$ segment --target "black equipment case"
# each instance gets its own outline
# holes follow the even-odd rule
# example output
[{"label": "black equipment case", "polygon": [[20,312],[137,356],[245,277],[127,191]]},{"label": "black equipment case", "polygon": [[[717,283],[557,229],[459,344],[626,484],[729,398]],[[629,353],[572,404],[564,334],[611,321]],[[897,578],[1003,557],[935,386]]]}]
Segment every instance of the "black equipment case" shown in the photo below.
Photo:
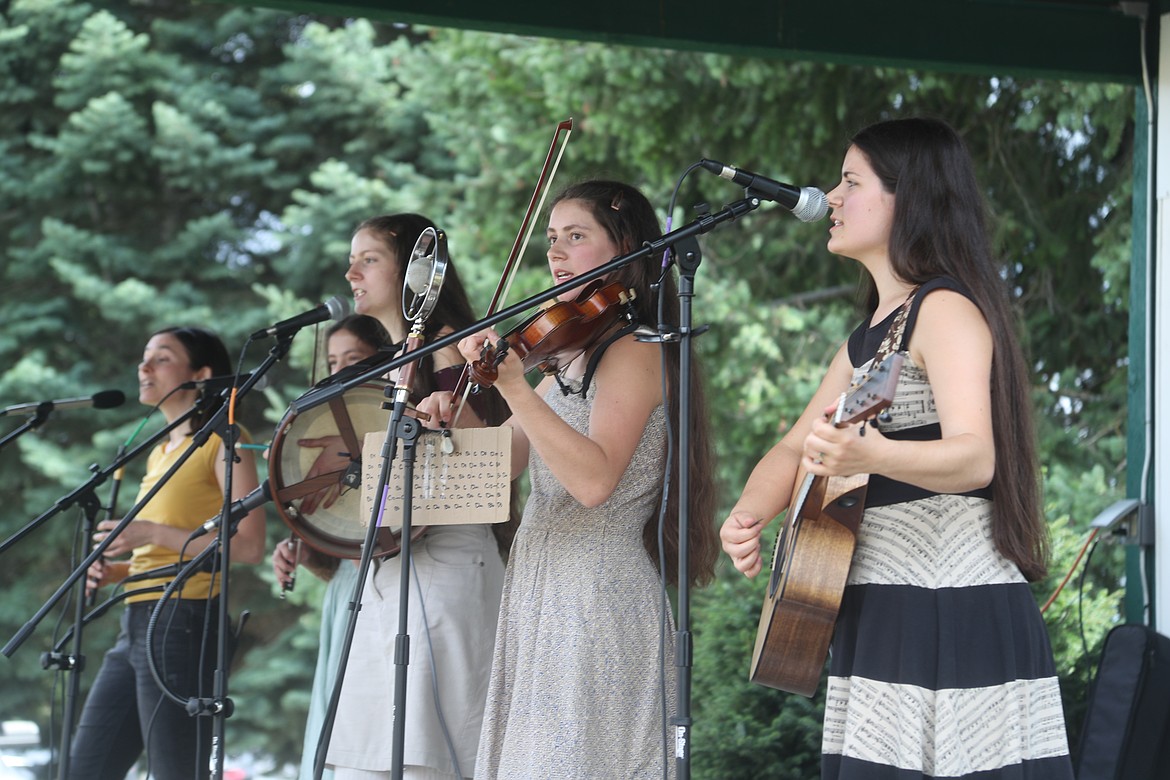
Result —
[{"label": "black equipment case", "polygon": [[1106,637],[1098,670],[1090,692],[1090,698],[1076,759],[1077,780],[1157,780],[1170,777],[1170,639],[1142,624],[1116,626]]}]

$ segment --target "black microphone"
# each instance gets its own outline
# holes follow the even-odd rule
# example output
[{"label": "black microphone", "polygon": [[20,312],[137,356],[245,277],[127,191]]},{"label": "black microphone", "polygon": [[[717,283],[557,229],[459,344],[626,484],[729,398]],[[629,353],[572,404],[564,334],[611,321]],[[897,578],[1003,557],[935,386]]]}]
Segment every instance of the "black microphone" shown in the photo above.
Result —
[{"label": "black microphone", "polygon": [[105,390],[88,397],[84,397],[20,404],[10,406],[0,411],[0,417],[4,416],[31,413],[37,413],[43,406],[47,405],[47,410],[93,407],[99,409],[112,408],[122,405],[125,401],[125,394],[118,390]]},{"label": "black microphone", "polygon": [[[251,372],[238,375],[227,375],[213,376],[203,380],[193,380],[183,383],[179,389],[190,390],[194,389],[210,391],[217,391],[243,384],[251,378]],[[268,385],[267,376],[261,376],[251,388],[257,390],[264,390]]]},{"label": "black microphone", "polygon": [[[236,531],[239,522],[254,509],[263,505],[272,499],[270,483],[266,481],[244,497],[231,504],[228,511],[232,534]],[[192,532],[188,539],[188,542],[202,536],[219,528],[222,518],[222,514],[208,520]]]},{"label": "black microphone", "polygon": [[[191,561],[177,563],[165,565],[127,576],[121,580],[119,584],[124,585],[151,579],[171,579],[189,565]],[[196,571],[210,573],[216,564],[215,556],[209,555],[200,564]]]},{"label": "black microphone", "polygon": [[349,303],[347,299],[340,296],[335,296],[309,311],[280,322],[268,328],[257,331],[250,336],[251,340],[280,335],[296,331],[304,327],[330,319],[339,320],[348,315],[349,311]]},{"label": "black microphone", "polygon": [[713,160],[703,159],[699,162],[706,170],[742,186],[761,198],[776,202],[788,209],[802,222],[818,221],[827,215],[828,207],[826,195],[819,189],[812,187],[799,188],[795,186],[779,182],[751,172],[735,168]]}]

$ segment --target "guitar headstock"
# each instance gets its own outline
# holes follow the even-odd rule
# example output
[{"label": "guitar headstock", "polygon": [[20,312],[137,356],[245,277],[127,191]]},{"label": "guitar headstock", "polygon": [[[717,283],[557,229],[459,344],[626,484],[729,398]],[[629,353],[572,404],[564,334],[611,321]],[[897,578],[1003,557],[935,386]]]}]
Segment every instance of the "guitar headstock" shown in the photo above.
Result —
[{"label": "guitar headstock", "polygon": [[889,355],[878,364],[874,366],[853,386],[843,395],[834,418],[834,423],[841,426],[869,419],[879,414],[892,404],[904,356],[896,352]]}]

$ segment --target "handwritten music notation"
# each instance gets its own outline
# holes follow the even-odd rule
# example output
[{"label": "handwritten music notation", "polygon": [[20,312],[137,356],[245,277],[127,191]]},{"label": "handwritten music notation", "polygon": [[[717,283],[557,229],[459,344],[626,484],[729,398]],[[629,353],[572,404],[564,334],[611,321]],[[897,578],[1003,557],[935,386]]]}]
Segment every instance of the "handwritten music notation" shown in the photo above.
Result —
[{"label": "handwritten music notation", "polygon": [[[415,461],[412,485],[411,525],[437,525],[505,522],[509,515],[512,431],[510,427],[453,429],[449,437],[429,431],[421,435],[415,446]],[[373,513],[381,469],[385,430],[365,434],[362,452],[361,520],[364,527]],[[401,528],[405,499],[401,446],[399,442],[386,486],[382,527]]]}]

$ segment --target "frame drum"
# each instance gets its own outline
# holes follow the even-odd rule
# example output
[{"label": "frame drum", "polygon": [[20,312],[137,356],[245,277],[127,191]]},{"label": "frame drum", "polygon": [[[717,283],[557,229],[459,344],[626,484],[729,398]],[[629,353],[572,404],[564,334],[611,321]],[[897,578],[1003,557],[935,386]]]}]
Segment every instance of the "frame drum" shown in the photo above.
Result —
[{"label": "frame drum", "polygon": [[[275,506],[290,530],[316,550],[335,557],[358,559],[366,536],[368,513],[361,505],[361,457],[364,434],[387,428],[390,412],[381,406],[385,402],[384,385],[366,384],[352,388],[340,396],[298,414],[288,410],[277,427],[271,446],[269,474]],[[400,551],[399,526],[378,529],[373,555],[384,557],[396,555]],[[349,463],[314,476],[308,476],[319,456],[328,450],[348,453]],[[300,439],[336,437],[336,443],[327,448],[303,447],[297,443]],[[318,496],[317,506],[310,512],[302,511],[306,496]],[[417,528],[411,538],[425,529]]]}]

